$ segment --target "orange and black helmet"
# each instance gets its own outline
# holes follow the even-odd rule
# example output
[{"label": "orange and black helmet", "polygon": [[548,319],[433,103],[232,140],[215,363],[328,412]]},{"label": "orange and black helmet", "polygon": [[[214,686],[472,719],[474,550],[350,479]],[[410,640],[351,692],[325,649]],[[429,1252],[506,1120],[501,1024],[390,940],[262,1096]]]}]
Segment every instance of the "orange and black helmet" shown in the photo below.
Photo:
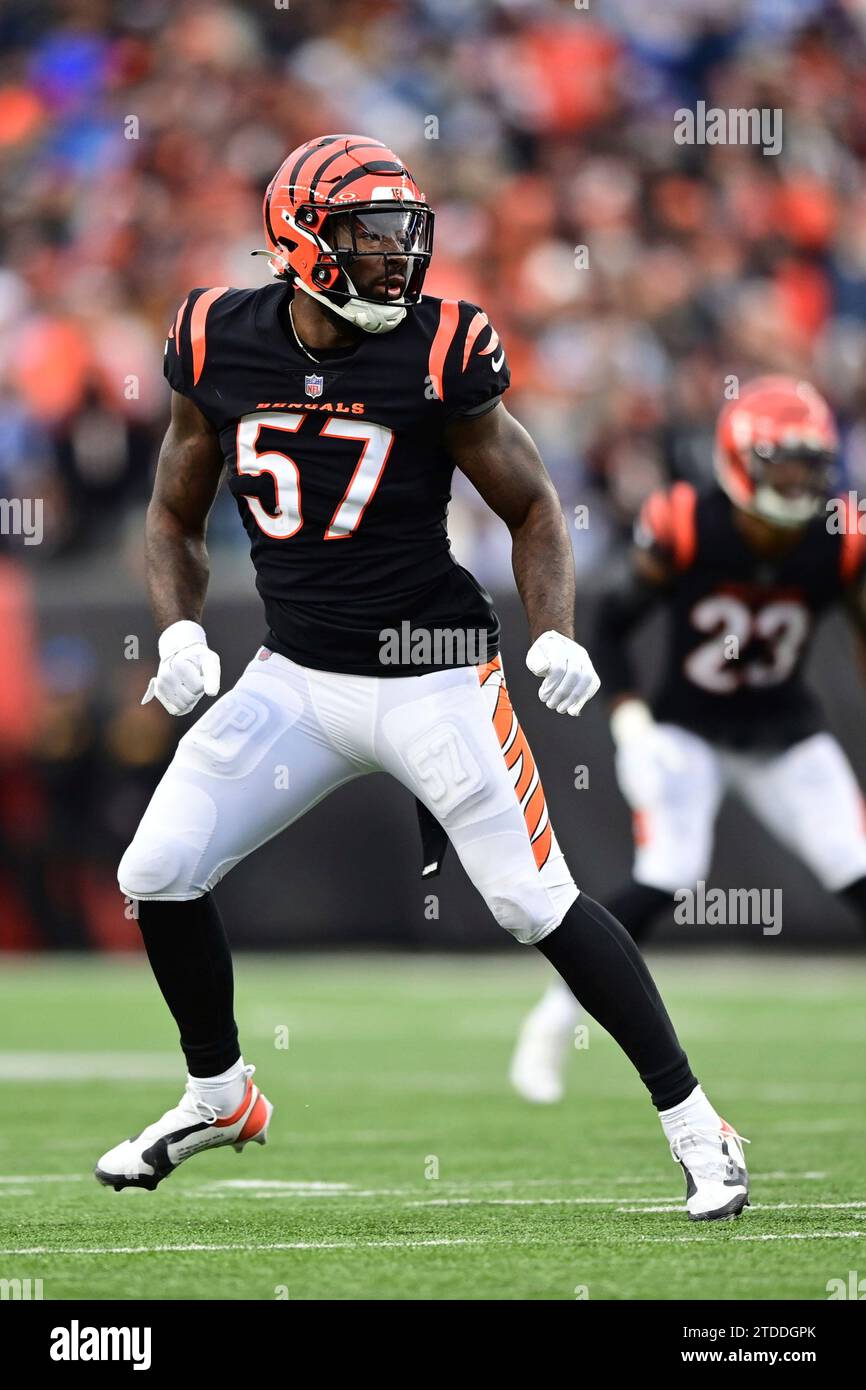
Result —
[{"label": "orange and black helmet", "polygon": [[718,481],[735,505],[779,526],[799,526],[823,509],[836,481],[839,441],[831,407],[812,384],[792,376],[775,375],[758,378],[744,385],[738,398],[730,401],[721,414],[716,427],[715,466]]},{"label": "orange and black helmet", "polygon": [[[404,318],[407,306],[418,302],[432,251],[433,213],[416,181],[397,155],[383,143],[359,134],[324,135],[305,143],[288,156],[270,182],[264,200],[264,224],[271,272],[326,303],[330,308],[370,332],[388,331]],[[383,258],[381,293],[362,293],[352,280],[352,266],[365,255]]]}]

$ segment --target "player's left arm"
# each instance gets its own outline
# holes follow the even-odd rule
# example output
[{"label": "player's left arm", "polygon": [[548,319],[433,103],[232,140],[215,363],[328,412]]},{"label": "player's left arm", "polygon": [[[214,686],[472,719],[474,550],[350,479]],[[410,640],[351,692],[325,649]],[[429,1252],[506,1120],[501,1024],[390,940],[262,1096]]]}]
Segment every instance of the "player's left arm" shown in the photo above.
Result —
[{"label": "player's left arm", "polygon": [[586,651],[573,640],[575,577],[571,545],[558,496],[531,436],[500,402],[482,415],[458,416],[447,425],[445,440],[452,460],[472,483],[486,503],[508,525],[512,538],[512,562],[515,579],[527,616],[532,644],[526,658],[530,671],[544,679],[539,693],[548,708],[576,715],[599,688],[599,681]]}]

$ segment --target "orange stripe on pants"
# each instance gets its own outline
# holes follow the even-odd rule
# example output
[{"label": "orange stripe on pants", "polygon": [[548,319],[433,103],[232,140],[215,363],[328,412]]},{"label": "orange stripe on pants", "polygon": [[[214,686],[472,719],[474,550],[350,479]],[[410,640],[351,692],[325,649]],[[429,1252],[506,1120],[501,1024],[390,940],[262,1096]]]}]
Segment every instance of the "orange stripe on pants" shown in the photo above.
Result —
[{"label": "orange stripe on pants", "polygon": [[[500,657],[478,668],[479,681],[482,686],[491,680],[496,680],[498,687],[496,703],[493,714],[493,723],[507,767],[511,773],[518,802],[522,804],[537,774],[536,764],[527,740],[516,718],[503,677]],[[552,830],[540,777],[522,809],[537,868],[541,869],[547,861],[552,847]]]}]

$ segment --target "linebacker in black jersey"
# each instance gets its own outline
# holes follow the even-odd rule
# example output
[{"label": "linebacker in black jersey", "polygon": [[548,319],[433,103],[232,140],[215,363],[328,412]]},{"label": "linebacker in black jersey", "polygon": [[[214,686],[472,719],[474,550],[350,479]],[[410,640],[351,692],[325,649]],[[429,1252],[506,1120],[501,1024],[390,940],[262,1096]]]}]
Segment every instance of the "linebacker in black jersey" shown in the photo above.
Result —
[{"label": "linebacker in black jersey", "polygon": [[647,969],[625,928],[575,886],[553,833],[537,768],[510,703],[498,653],[498,624],[487,593],[451,557],[445,522],[452,471],[458,466],[511,531],[515,574],[533,641],[526,658],[549,708],[575,716],[599,686],[589,656],[572,640],[574,579],[570,545],[556,495],[531,439],[500,402],[509,380],[504,351],[483,310],[470,304],[420,297],[432,245],[432,213],[415,181],[393,152],[366,136],[334,135],[312,141],[289,156],[266,191],[264,220],[274,287],[258,290],[196,289],[180,307],[165,349],[173,410],[147,518],[148,584],[159,629],[160,668],[147,693],[179,715],[219,689],[219,662],[200,624],[207,585],[206,520],[225,468],[248,536],[267,623],[264,641],[239,680],[185,735],[118,869],[120,887],[133,900],[153,972],[177,1023],[190,1075],[179,1105],[101,1157],[95,1174],[105,1185],[152,1187],[203,1147],[265,1141],[272,1108],[241,1057],[234,1017],[231,957],[212,891],[226,871],[344,782],[386,769],[416,796],[433,862],[446,835],[499,923],[519,941],[537,946],[628,1054],[651,1093],[673,1153],[687,1173],[687,1209],[692,1220],[738,1215],[747,1200],[748,1182],[739,1142],[698,1086]]},{"label": "linebacker in black jersey", "polygon": [[[610,906],[639,942],[677,890],[694,889],[709,870],[716,814],[725,791],[734,791],[779,840],[800,857],[828,890],[842,896],[866,920],[866,827],[862,796],[844,752],[826,728],[817,698],[803,681],[803,666],[816,621],[831,605],[843,604],[862,640],[866,640],[866,542],[855,507],[831,496],[836,480],[837,434],[829,407],[813,387],[792,377],[767,377],[751,382],[719,416],[715,466],[720,487],[701,494],[683,481],[648,498],[637,525],[631,564],[600,602],[592,647],[610,704],[619,785],[633,812],[635,847],[633,877]],[[513,1085],[528,1099],[547,1103],[562,1098],[562,1069],[579,1011],[571,993],[554,984],[525,1021],[512,1064]],[[667,611],[667,643],[657,663],[661,680],[648,705],[640,696],[625,644],[632,629],[659,604]]]}]

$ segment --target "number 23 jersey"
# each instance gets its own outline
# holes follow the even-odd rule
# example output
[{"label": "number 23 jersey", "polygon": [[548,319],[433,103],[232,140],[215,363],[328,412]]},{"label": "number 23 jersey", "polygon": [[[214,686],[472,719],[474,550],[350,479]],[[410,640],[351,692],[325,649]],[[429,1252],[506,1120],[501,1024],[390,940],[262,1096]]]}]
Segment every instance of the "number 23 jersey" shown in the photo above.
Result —
[{"label": "number 23 jersey", "polygon": [[[498,335],[481,309],[469,303],[423,297],[393,332],[362,336],[356,347],[306,355],[294,339],[288,314],[291,291],[283,283],[256,290],[194,289],[178,311],[166,344],[165,374],[173,389],[191,398],[218,433],[231,489],[251,544],[251,556],[269,627],[266,644],[299,664],[332,671],[383,676],[419,674],[434,668],[422,661],[380,660],[384,632],[447,630],[472,632],[471,642],[452,644],[445,657],[480,649],[489,660],[498,649],[499,624],[488,594],[452,557],[446,524],[453,466],[445,449],[444,430],[456,417],[482,411],[508,388],[509,373]],[[436,666],[468,663],[463,659],[437,661]],[[411,639],[396,650],[409,656]]]},{"label": "number 23 jersey", "polygon": [[858,532],[856,514],[851,525],[833,530],[825,513],[812,518],[788,551],[771,558],[754,552],[736,525],[731,502],[719,488],[702,493],[682,482],[647,499],[636,527],[635,543],[663,559],[675,575],[666,593],[667,643],[660,662],[662,681],[652,705],[657,720],[681,725],[716,743],[738,747],[784,747],[814,734],[824,723],[819,703],[803,680],[803,668],[817,617],[863,579],[866,537]]}]

